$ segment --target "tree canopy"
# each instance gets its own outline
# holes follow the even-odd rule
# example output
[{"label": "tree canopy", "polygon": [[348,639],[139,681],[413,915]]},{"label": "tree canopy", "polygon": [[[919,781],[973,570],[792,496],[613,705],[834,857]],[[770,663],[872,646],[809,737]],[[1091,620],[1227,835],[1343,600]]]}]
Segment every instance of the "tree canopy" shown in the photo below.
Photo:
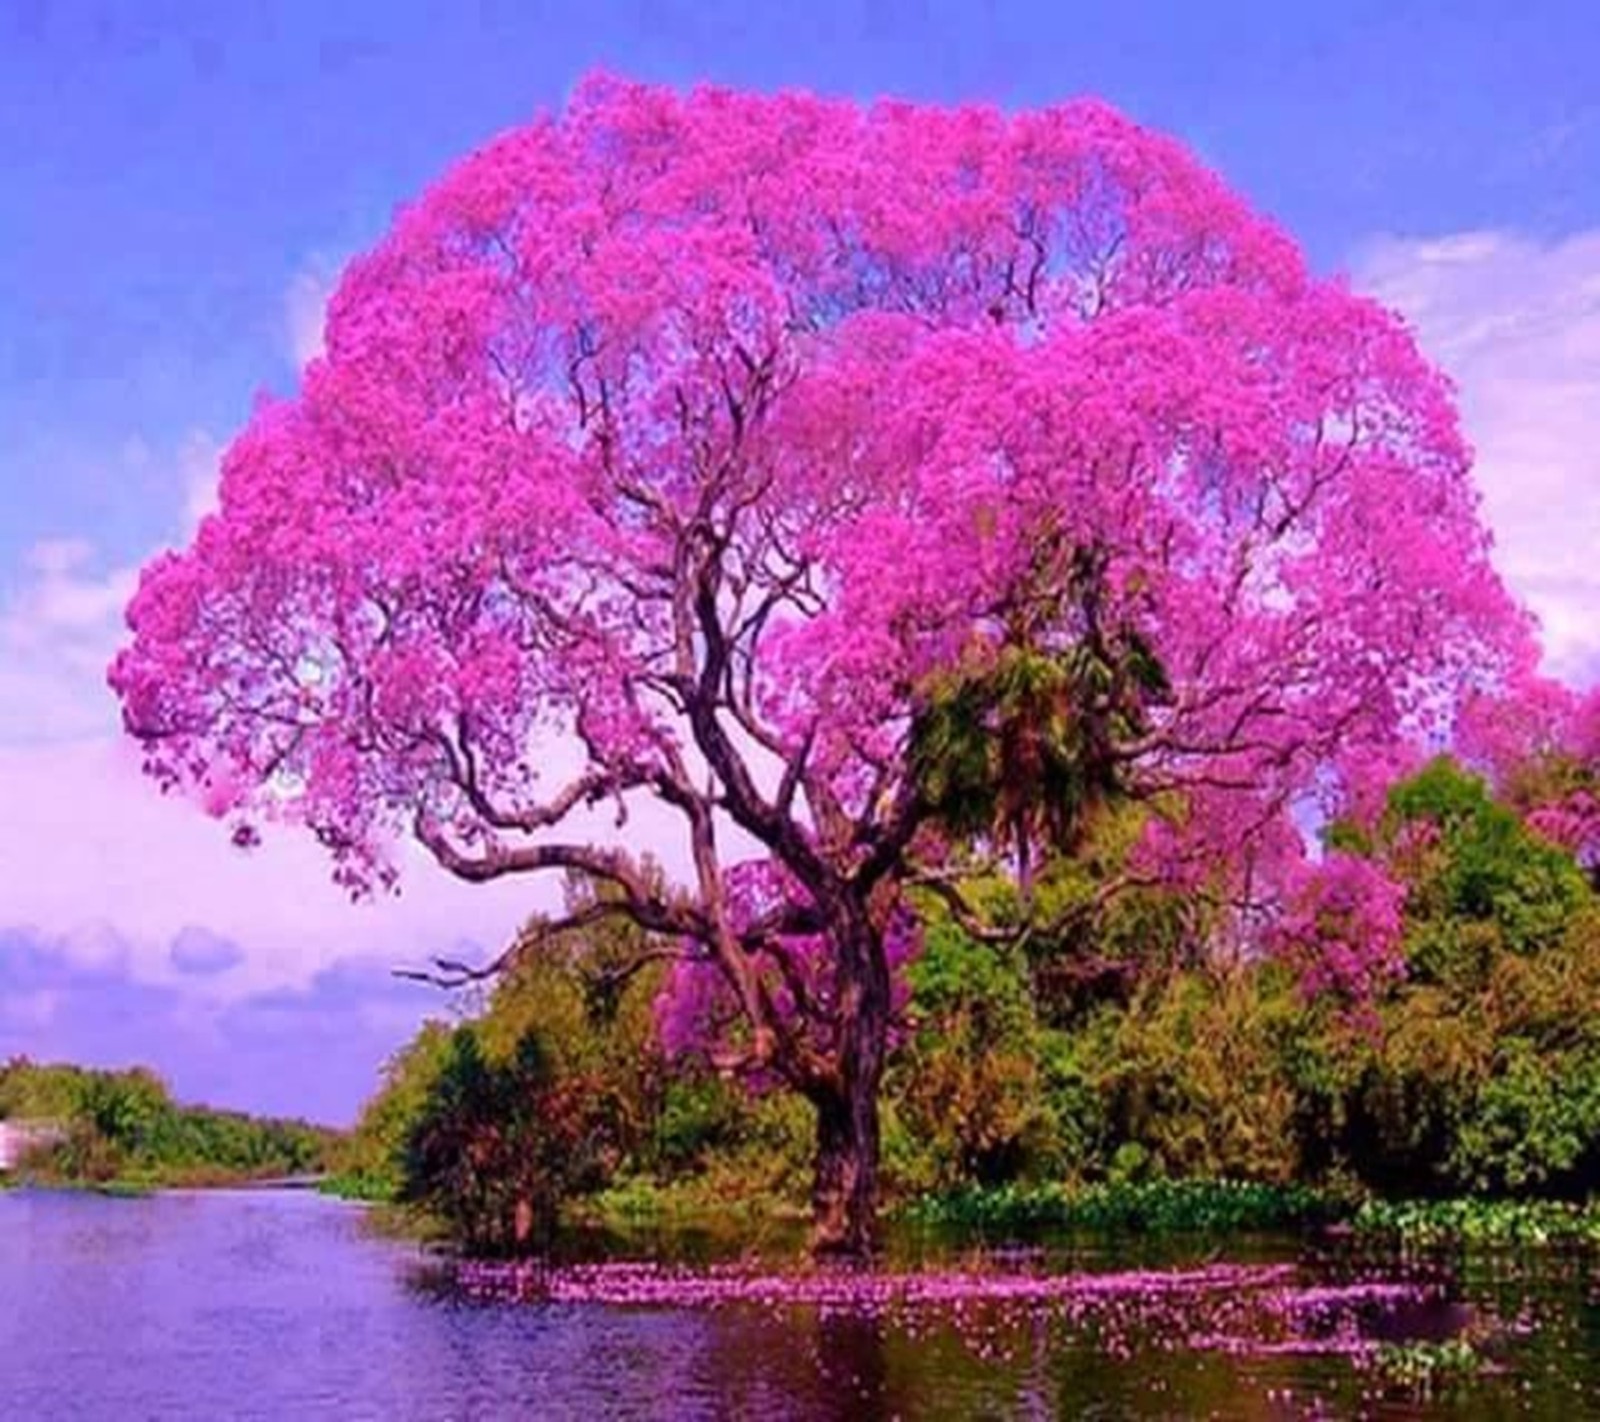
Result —
[{"label": "tree canopy", "polygon": [[[912,883],[961,898],[951,828],[910,745],[942,688],[1042,657],[1067,668],[1144,666],[1138,676],[1064,675],[1048,746],[1092,748],[1089,781],[1182,808],[1151,819],[1140,872],[1177,883],[1227,871],[1244,893],[1300,856],[1290,809],[1451,722],[1457,702],[1524,658],[1528,626],[1496,578],[1448,387],[1395,318],[1340,284],[1311,278],[1293,244],[1175,144],[1090,101],[1019,114],[702,90],[685,95],[603,79],[584,84],[564,111],[498,137],[445,174],[346,272],[329,310],[326,349],[293,399],[264,401],[224,460],[220,506],[189,546],[145,570],[112,681],[157,778],[195,791],[247,841],[263,816],[309,825],[357,892],[393,879],[397,838],[410,835],[461,878],[575,870],[607,890],[583,912],[625,912],[714,972],[747,1024],[739,1067],[777,1072],[818,1106],[819,1212],[854,1247],[876,1178],[876,1094],[891,1006],[889,948]],[[690,879],[671,884],[595,833],[594,808],[642,797],[675,815]],[[1051,823],[1004,795],[990,848]],[[759,862],[733,865],[732,826]]]}]

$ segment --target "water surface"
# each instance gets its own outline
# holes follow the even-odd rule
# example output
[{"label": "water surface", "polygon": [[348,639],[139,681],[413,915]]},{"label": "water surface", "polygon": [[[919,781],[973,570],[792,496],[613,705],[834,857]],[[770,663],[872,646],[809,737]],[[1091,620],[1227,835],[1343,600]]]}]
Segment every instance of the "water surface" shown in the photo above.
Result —
[{"label": "water surface", "polygon": [[[815,1307],[644,1308],[498,1301],[458,1289],[446,1269],[414,1247],[373,1237],[359,1208],[299,1191],[173,1193],[135,1201],[43,1191],[0,1194],[0,1416],[23,1418],[141,1419],[752,1418],[830,1419],[1015,1417],[1188,1418],[1600,1416],[1600,1298],[1592,1259],[1551,1255],[1405,1266],[1285,1238],[1230,1242],[1229,1257],[1291,1264],[1304,1281],[1425,1277],[1433,1293],[1427,1306],[1366,1317],[1362,1326],[1403,1336],[1441,1336],[1492,1317],[1511,1324],[1489,1347],[1500,1372],[1426,1399],[1336,1355],[1233,1354],[1187,1347],[1182,1337],[1111,1322],[971,1308],[910,1319]],[[1220,1245],[1045,1239],[1043,1253],[1001,1258],[996,1267],[1051,1271],[1214,1263]],[[972,1263],[971,1240],[900,1240],[899,1260]]]}]

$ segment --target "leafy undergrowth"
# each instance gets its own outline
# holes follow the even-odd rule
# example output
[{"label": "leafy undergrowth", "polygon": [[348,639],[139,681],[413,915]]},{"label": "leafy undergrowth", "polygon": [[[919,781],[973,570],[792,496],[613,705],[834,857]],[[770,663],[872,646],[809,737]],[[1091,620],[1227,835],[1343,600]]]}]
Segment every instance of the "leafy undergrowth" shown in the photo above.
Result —
[{"label": "leafy undergrowth", "polygon": [[806,1218],[802,1206],[783,1192],[751,1184],[734,1182],[713,1176],[661,1182],[642,1177],[629,1178],[593,1195],[574,1201],[567,1215],[575,1222],[613,1227],[667,1223],[702,1223],[713,1220],[752,1223],[774,1220],[788,1222]]},{"label": "leafy undergrowth", "polygon": [[26,1170],[9,1176],[0,1176],[0,1190],[42,1189],[52,1191],[83,1192],[119,1198],[144,1198],[164,1188],[168,1182],[142,1175],[120,1176],[91,1180],[75,1178],[47,1171]]},{"label": "leafy undergrowth", "polygon": [[1219,1232],[1295,1228],[1328,1223],[1348,1216],[1351,1206],[1341,1198],[1312,1188],[1226,1180],[1158,1181],[1077,1186],[1057,1184],[976,1188],[913,1200],[901,1208],[901,1217],[911,1222],[985,1228],[1059,1227],[1068,1229],[1167,1232]]},{"label": "leafy undergrowth", "polygon": [[899,1217],[909,1222],[997,1229],[1045,1227],[1158,1233],[1243,1231],[1344,1226],[1362,1235],[1385,1236],[1415,1247],[1452,1244],[1489,1247],[1600,1246],[1600,1202],[1580,1204],[1546,1200],[1499,1200],[1468,1197],[1438,1200],[1362,1200],[1308,1186],[1283,1186],[1237,1181],[1180,1180],[1074,1186],[1052,1184],[975,1189],[911,1200],[900,1208]]}]

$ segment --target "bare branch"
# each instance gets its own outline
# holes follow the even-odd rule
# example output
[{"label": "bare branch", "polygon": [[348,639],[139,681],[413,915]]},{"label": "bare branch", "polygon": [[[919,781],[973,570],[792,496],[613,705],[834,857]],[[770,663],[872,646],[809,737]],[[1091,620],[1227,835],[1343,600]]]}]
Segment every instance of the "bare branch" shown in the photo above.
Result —
[{"label": "bare branch", "polygon": [[[392,968],[392,976],[448,989],[456,989],[498,978],[526,957],[562,937],[611,918],[621,917],[638,922],[628,904],[598,899],[573,912],[556,919],[540,919],[528,925],[504,950],[483,964],[472,964],[438,955],[430,960],[430,968]],[[681,960],[691,955],[681,941],[674,944],[654,943],[624,963],[600,971],[593,976],[605,985],[618,988],[653,962]]]},{"label": "bare branch", "polygon": [[580,806],[591,806],[629,786],[629,779],[612,771],[591,771],[579,777],[546,803],[511,811],[495,805],[483,787],[471,743],[469,722],[462,715],[454,739],[441,730],[434,731],[431,738],[444,754],[450,782],[458,788],[484,823],[493,829],[531,834],[557,825]]}]

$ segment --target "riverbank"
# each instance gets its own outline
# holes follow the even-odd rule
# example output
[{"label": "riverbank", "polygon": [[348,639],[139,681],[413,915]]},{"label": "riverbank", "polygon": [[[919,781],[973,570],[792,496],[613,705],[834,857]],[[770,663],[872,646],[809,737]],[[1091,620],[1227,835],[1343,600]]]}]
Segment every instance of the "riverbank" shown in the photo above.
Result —
[{"label": "riverbank", "polygon": [[[885,1211],[886,1225],[967,1233],[981,1240],[1046,1232],[1226,1237],[1269,1232],[1352,1236],[1414,1248],[1448,1247],[1600,1249],[1600,1201],[1576,1202],[1471,1198],[1390,1200],[1314,1187],[1228,1180],[1164,1180],[1073,1185],[1055,1184],[975,1189],[903,1200]],[[570,1202],[562,1221],[566,1231],[649,1237],[673,1232],[752,1241],[803,1234],[807,1216],[801,1202],[773,1194],[729,1195],[693,1182],[657,1183],[636,1178]],[[401,1207],[378,1179],[331,1176],[318,1187],[322,1193],[372,1206],[381,1213],[387,1232],[443,1244],[447,1235],[423,1213]]]},{"label": "riverbank", "polygon": [[0,1189],[33,1189],[83,1192],[123,1198],[140,1198],[171,1190],[208,1190],[265,1189],[308,1190],[317,1189],[325,1178],[319,1175],[289,1176],[273,1173],[231,1171],[214,1168],[200,1168],[91,1178],[74,1176],[48,1170],[25,1170],[0,1176]]},{"label": "riverbank", "polygon": [[323,1174],[346,1134],[297,1119],[268,1118],[176,1101],[164,1081],[145,1068],[106,1070],[17,1058],[0,1065],[0,1120],[34,1128],[8,1159],[16,1178],[56,1189],[85,1189],[113,1195],[142,1195],[163,1189],[227,1188]]}]

